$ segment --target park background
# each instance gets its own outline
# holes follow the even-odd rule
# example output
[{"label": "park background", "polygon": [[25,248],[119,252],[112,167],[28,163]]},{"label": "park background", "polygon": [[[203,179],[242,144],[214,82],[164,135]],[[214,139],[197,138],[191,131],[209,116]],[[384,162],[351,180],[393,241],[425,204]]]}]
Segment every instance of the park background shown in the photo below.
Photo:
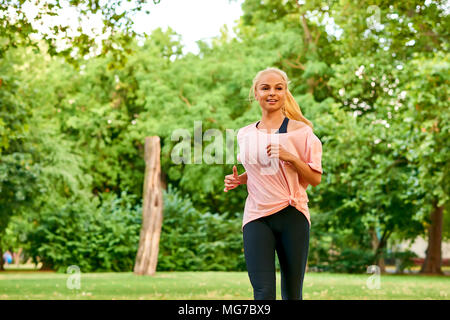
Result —
[{"label": "park background", "polygon": [[[24,277],[32,277],[38,287],[54,271],[50,285],[65,278],[68,266],[78,266],[84,277],[103,275],[110,283],[114,273],[132,283],[141,226],[145,136],[161,137],[161,166],[164,206],[156,277],[174,279],[173,291],[189,281],[176,278],[176,272],[205,272],[203,276],[230,282],[235,273],[240,276],[235,292],[245,285],[242,297],[250,298],[240,226],[247,192],[245,186],[223,193],[223,177],[231,172],[233,164],[174,164],[170,156],[177,142],[170,138],[175,129],[194,130],[194,121],[201,121],[203,133],[209,129],[238,129],[261,118],[260,106],[247,100],[252,80],[259,70],[273,65],[285,71],[291,79],[290,89],[323,145],[323,174],[320,186],[307,188],[312,224],[307,276],[323,275],[324,293],[333,276],[361,275],[364,288],[369,265],[379,265],[381,273],[417,273],[438,288],[427,296],[448,299],[448,249],[443,250],[450,237],[449,201],[449,124],[448,101],[449,59],[448,51],[449,9],[448,1],[319,1],[241,0],[242,14],[231,32],[225,25],[211,41],[197,40],[198,53],[184,52],[180,35],[170,28],[143,33],[133,29],[133,15],[151,12],[165,0],[143,3],[139,1],[40,1],[40,13],[33,18],[37,23],[55,17],[59,8],[70,4],[88,23],[94,15],[103,19],[104,27],[96,36],[82,27],[74,33],[60,20],[51,28],[39,32],[23,12],[29,1],[4,1],[0,8],[0,252],[16,252],[20,265],[0,265],[3,298],[48,298],[39,288],[31,290],[29,296],[23,294]],[[309,298],[363,298],[362,292],[339,296],[331,292]],[[408,244],[422,238],[427,247],[422,257]],[[192,297],[187,295],[158,295],[158,286],[152,298]],[[410,297],[407,292],[377,297]],[[20,273],[31,266],[42,273]],[[217,293],[202,298],[224,298]],[[204,140],[203,150],[212,143]],[[423,293],[413,290],[416,298]],[[240,174],[244,168],[237,163]]]}]

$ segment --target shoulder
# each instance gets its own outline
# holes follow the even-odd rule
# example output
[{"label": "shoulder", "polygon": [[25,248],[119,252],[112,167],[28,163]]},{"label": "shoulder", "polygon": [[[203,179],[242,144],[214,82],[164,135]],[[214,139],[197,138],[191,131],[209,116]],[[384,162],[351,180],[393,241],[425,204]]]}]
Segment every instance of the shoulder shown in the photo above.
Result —
[{"label": "shoulder", "polygon": [[[301,136],[306,138],[307,142],[317,143],[321,144],[321,140],[316,136],[312,128],[304,122],[292,119],[290,119],[288,125],[288,132],[291,131],[299,130],[303,128],[305,129],[298,132],[301,133]],[[290,127],[291,123],[292,121],[292,127]]]},{"label": "shoulder", "polygon": [[246,133],[254,127],[256,126],[257,121],[254,122],[250,124],[240,128],[239,130],[238,128],[237,135],[238,137],[241,136],[241,135]]},{"label": "shoulder", "polygon": [[238,129],[243,131],[253,127],[257,125],[255,124],[259,121],[255,121],[247,125],[240,128],[241,129]]},{"label": "shoulder", "polygon": [[311,128],[308,125],[301,121],[296,120],[292,119],[289,119],[287,132],[297,130],[306,127]]}]

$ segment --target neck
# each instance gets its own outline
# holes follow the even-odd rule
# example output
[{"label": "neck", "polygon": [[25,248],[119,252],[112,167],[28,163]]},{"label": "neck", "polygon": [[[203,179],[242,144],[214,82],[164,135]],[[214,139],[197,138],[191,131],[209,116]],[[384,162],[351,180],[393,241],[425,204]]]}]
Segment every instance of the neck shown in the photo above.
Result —
[{"label": "neck", "polygon": [[281,124],[283,121],[285,117],[281,111],[282,110],[278,110],[274,112],[271,112],[263,111],[262,115],[261,122],[264,126],[264,127],[271,128],[278,128]]}]

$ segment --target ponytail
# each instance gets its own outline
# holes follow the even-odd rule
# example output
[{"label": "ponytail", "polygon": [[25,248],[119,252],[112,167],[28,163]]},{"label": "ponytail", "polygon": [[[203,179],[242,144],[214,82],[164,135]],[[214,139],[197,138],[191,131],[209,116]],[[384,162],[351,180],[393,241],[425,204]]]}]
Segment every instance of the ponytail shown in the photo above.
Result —
[{"label": "ponytail", "polygon": [[284,115],[290,119],[292,119],[300,121],[311,127],[313,130],[313,125],[311,121],[304,117],[300,108],[298,104],[289,90],[288,88],[285,103],[286,104],[282,107],[282,111]]}]

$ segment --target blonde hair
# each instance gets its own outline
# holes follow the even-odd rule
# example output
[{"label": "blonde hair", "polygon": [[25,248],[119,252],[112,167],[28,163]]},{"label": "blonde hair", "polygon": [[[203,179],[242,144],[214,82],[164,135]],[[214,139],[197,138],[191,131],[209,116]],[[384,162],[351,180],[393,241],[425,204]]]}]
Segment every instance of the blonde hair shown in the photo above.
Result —
[{"label": "blonde hair", "polygon": [[285,72],[277,68],[269,67],[265,69],[258,72],[254,78],[252,86],[249,93],[249,99],[251,103],[255,92],[257,84],[260,79],[262,75],[273,72],[279,75],[283,80],[285,84],[286,88],[286,96],[285,103],[282,107],[282,113],[290,119],[298,120],[303,122],[312,128],[313,128],[312,122],[305,118],[302,113],[301,109],[289,90],[288,85],[290,82]]}]

